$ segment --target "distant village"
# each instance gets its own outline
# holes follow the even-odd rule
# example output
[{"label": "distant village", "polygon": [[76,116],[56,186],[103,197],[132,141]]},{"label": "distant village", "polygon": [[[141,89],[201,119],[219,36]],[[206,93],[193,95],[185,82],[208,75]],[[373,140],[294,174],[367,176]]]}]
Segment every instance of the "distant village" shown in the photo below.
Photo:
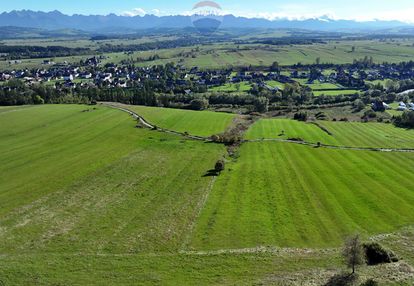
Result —
[{"label": "distant village", "polygon": [[[102,63],[106,56],[94,56],[82,61],[78,64],[62,63],[56,63],[51,60],[43,60],[42,68],[21,70],[16,69],[0,72],[0,81],[4,82],[14,79],[19,79],[29,86],[41,83],[58,88],[125,88],[141,86],[147,81],[159,81],[161,88],[161,92],[171,92],[189,94],[193,92],[206,92],[210,88],[220,86],[247,82],[255,85],[270,92],[277,92],[282,88],[278,86],[270,86],[267,81],[276,81],[282,84],[288,83],[293,84],[298,81],[310,84],[316,81],[320,83],[330,83],[342,86],[345,89],[367,90],[367,81],[379,81],[387,79],[400,81],[414,79],[414,62],[399,64],[371,64],[365,60],[349,65],[297,65],[280,68],[277,63],[273,63],[266,71],[258,70],[248,67],[235,70],[231,68],[220,70],[201,70],[197,67],[187,68],[171,63],[164,66],[138,67],[128,64]],[[400,109],[413,108],[414,106],[405,106],[401,104]],[[16,61],[10,62],[10,67],[19,62]],[[383,108],[390,108],[384,102]],[[374,109],[380,106],[373,106]]]}]

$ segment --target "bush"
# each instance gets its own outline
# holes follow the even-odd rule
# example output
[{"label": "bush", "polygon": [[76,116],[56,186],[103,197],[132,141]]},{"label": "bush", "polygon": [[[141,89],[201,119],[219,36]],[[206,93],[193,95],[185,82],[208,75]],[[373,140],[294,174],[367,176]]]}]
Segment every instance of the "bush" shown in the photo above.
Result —
[{"label": "bush", "polygon": [[376,112],[372,110],[367,110],[366,112],[365,110],[363,117],[362,115],[362,119],[376,118],[377,116]]},{"label": "bush", "polygon": [[218,174],[219,173],[225,169],[225,162],[222,160],[218,160],[215,165],[215,170]]},{"label": "bush", "polygon": [[385,263],[389,263],[398,261],[398,259],[394,253],[383,248],[380,244],[373,242],[369,243],[367,243],[363,245],[364,250],[368,266],[369,265],[375,265]]},{"label": "bush", "polygon": [[394,124],[399,127],[408,128],[414,128],[414,111],[405,111],[401,116],[397,116],[394,121]]},{"label": "bush", "polygon": [[354,101],[353,106],[355,110],[355,111],[359,112],[357,111],[362,111],[365,107],[365,105],[363,101],[359,99],[358,99]]},{"label": "bush", "polygon": [[193,110],[203,110],[207,109],[209,105],[209,101],[207,99],[203,98],[198,98],[200,99],[193,99],[190,103],[190,108]]},{"label": "bush", "polygon": [[299,113],[295,113],[294,116],[294,120],[303,121],[307,121],[308,116],[306,112],[297,112]]},{"label": "bush", "polygon": [[376,283],[376,281],[372,279],[368,279],[368,280],[361,284],[360,286],[377,286],[379,285],[377,281]]},{"label": "bush", "polygon": [[254,101],[255,111],[260,112],[258,113],[263,113],[268,111],[269,103],[269,99],[265,97],[257,97]]},{"label": "bush", "polygon": [[220,143],[221,141],[220,136],[215,134],[216,135],[212,135],[210,138],[213,142]]},{"label": "bush", "polygon": [[34,104],[44,104],[44,99],[38,95],[36,95],[33,99]]}]

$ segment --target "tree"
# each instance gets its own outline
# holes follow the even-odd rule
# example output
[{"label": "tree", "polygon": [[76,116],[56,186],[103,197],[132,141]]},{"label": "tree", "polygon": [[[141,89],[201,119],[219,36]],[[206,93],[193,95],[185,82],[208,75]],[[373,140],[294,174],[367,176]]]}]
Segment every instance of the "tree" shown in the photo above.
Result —
[{"label": "tree", "polygon": [[317,57],[315,61],[316,65],[320,65],[321,60],[320,57]]},{"label": "tree", "polygon": [[257,97],[254,102],[254,105],[257,112],[266,112],[268,111],[269,99],[265,97]]},{"label": "tree", "polygon": [[280,66],[278,62],[276,61],[274,62],[273,62],[270,68],[271,73],[272,72],[275,72],[279,74],[280,74]]},{"label": "tree", "polygon": [[193,99],[190,103],[191,109],[196,110],[203,110],[208,108],[209,104],[208,100],[204,98],[201,98],[197,99]]},{"label": "tree", "polygon": [[399,127],[408,128],[414,128],[414,111],[404,111],[404,113],[402,115],[395,117],[394,124]]},{"label": "tree", "polygon": [[354,101],[353,106],[354,107],[356,111],[360,111],[364,109],[365,107],[365,105],[363,101],[359,99],[358,99]]},{"label": "tree", "polygon": [[365,262],[364,251],[363,253],[363,248],[359,235],[355,235],[346,239],[343,249],[343,253],[342,254],[346,264],[349,268],[352,268],[352,274],[354,274],[357,266],[361,265]]}]

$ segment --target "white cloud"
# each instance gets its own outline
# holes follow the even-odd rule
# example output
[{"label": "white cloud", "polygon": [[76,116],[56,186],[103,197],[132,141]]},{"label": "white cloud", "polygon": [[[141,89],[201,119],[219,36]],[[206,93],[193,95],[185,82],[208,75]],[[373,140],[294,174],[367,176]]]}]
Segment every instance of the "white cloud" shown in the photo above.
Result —
[{"label": "white cloud", "polygon": [[159,9],[152,9],[150,12],[150,14],[156,15],[160,15],[161,13]]},{"label": "white cloud", "polygon": [[[327,9],[312,9],[312,7],[301,5],[285,4],[287,5],[280,6],[277,12],[257,12],[238,10],[224,10],[220,11],[219,15],[226,15],[231,14],[237,16],[249,18],[262,18],[270,20],[283,19],[295,20],[316,19],[320,19],[324,21],[344,19],[345,20],[368,21],[375,20],[395,20],[414,24],[414,9],[379,11],[372,11],[368,14],[363,12],[350,15],[342,13],[341,15]],[[194,10],[185,11],[177,13],[173,13],[159,10],[160,9],[154,9],[147,11],[141,8],[136,8],[129,11],[125,11],[120,15],[133,17],[134,16],[143,16],[149,14],[158,16],[175,15],[184,15],[189,16],[194,14]]]},{"label": "white cloud", "polygon": [[126,16],[130,17],[137,16],[143,16],[147,14],[145,10],[141,8],[135,8],[130,11],[124,11],[122,14],[122,16]]},{"label": "white cloud", "polygon": [[136,16],[143,16],[148,14],[153,15],[159,16],[163,14],[162,13],[159,9],[153,9],[149,11],[146,11],[142,8],[135,8],[129,11],[125,11],[120,14],[123,16],[133,17]]}]

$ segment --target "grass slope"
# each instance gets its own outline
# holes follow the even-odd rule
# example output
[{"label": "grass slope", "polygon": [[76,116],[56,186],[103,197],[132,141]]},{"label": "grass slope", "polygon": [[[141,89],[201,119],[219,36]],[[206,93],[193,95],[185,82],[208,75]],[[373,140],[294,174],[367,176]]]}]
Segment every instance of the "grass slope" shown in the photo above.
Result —
[{"label": "grass slope", "polygon": [[340,122],[318,121],[318,124],[327,130],[333,135],[330,135],[316,125],[311,123],[306,123],[288,119],[262,119],[255,123],[247,132],[245,136],[246,139],[277,138],[281,139],[300,138],[306,141],[314,143],[320,142],[325,144],[341,146],[362,147],[391,148],[414,148],[414,130],[408,130],[394,127],[392,124],[376,123]]},{"label": "grass slope", "polygon": [[228,165],[226,170],[218,179],[208,202],[198,222],[191,244],[194,248],[210,249],[251,247],[259,245],[270,245],[304,247],[338,246],[345,236],[357,232],[371,234],[391,231],[414,221],[414,164],[414,154],[390,154],[370,152],[318,149],[287,143],[260,142],[244,144],[241,148],[238,160]]},{"label": "grass slope", "polygon": [[[286,280],[308,285],[315,282],[322,285],[332,275],[332,271],[324,273],[321,269],[340,268],[339,251],[288,249],[274,252],[240,253],[203,253],[196,250],[226,247],[233,248],[266,243],[278,245],[326,245],[337,244],[339,237],[350,230],[385,231],[412,220],[413,186],[411,157],[397,156],[391,160],[392,154],[342,152],[333,150],[305,150],[303,146],[273,143],[250,143],[243,145],[239,161],[229,165],[231,172],[225,171],[218,181],[198,223],[199,214],[213,179],[204,175],[225,152],[223,146],[186,140],[181,137],[134,127],[136,123],[125,113],[111,108],[73,105],[0,107],[0,282],[6,285],[188,285],[285,285]],[[402,254],[410,250],[412,236],[402,232],[397,238],[407,240],[400,244]],[[363,277],[372,277],[372,272],[380,273],[381,269],[366,267],[360,271]],[[188,247],[195,247],[196,253],[187,253]],[[395,276],[396,269],[392,269],[387,271]]]},{"label": "grass slope", "polygon": [[1,203],[0,222],[0,254],[37,253],[137,253],[147,250],[170,250],[179,248],[185,239],[190,226],[197,213],[197,207],[212,178],[203,177],[225,150],[222,146],[186,140],[176,136],[134,128],[134,121],[125,113],[112,109],[102,107],[92,112],[81,112],[84,106],[43,106],[30,108],[27,112],[13,113],[13,117],[4,118],[1,123],[1,144],[0,160],[1,164],[0,199]]},{"label": "grass slope", "polygon": [[231,114],[207,111],[196,111],[164,108],[140,106],[127,106],[130,110],[134,111],[151,123],[163,128],[180,132],[187,132],[193,135],[204,136],[209,136],[223,132],[232,121],[235,115]]}]

